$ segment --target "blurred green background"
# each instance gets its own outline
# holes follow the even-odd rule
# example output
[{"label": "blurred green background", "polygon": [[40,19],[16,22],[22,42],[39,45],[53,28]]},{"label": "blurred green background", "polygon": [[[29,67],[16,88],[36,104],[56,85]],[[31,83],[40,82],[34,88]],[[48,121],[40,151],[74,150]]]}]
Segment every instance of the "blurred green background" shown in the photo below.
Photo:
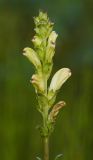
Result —
[{"label": "blurred green background", "polygon": [[22,52],[23,48],[28,46],[32,46],[31,39],[34,34],[34,27],[33,16],[37,16],[39,9],[47,12],[49,17],[55,24],[55,28],[54,28],[59,35],[57,42],[56,53],[54,59],[54,66],[53,73],[59,69],[63,67],[69,67],[72,71],[72,77],[66,82],[62,88],[57,100],[64,100],[67,102],[67,106],[61,112],[57,120],[56,128],[50,139],[50,152],[51,160],[59,153],[63,153],[63,160],[93,160],[93,102],[92,104],[93,90],[93,0],[45,0],[0,0],[0,160],[35,160],[36,156],[42,155],[42,150],[41,139],[38,131],[36,127],[40,120],[40,114],[35,110],[36,103],[34,90],[32,86],[29,82],[31,76],[34,72],[33,66],[29,62],[26,58],[22,56]]}]

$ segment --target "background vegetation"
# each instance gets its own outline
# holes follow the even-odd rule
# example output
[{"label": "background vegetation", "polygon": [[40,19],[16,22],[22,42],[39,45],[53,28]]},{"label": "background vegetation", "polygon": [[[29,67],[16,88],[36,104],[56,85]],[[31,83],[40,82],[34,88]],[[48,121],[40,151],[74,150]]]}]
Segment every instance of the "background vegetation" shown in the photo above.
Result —
[{"label": "background vegetation", "polygon": [[64,85],[61,90],[60,95],[57,99],[61,99],[66,101],[67,105],[61,112],[57,121],[56,128],[51,138],[50,143],[50,149],[51,159],[53,159],[55,155],[59,153],[63,153],[63,160],[93,160],[93,105],[92,99],[93,95],[93,29],[93,0],[71,0],[73,1],[65,0],[45,0],[47,1],[39,0],[0,0],[0,160],[34,160],[36,156],[41,155],[42,148],[40,136],[38,131],[36,128],[37,123],[39,123],[40,119],[38,112],[35,109],[36,103],[34,90],[29,81],[31,76],[34,71],[32,66],[27,59],[22,56],[22,51],[24,47],[28,46],[32,46],[31,41],[30,41],[34,34],[33,30],[34,26],[33,18],[31,17],[38,15],[39,8],[47,12],[49,17],[55,24],[55,29],[59,35],[57,42],[56,52],[54,60],[54,68],[53,73],[62,67],[67,67],[71,68],[73,74],[71,78]]}]

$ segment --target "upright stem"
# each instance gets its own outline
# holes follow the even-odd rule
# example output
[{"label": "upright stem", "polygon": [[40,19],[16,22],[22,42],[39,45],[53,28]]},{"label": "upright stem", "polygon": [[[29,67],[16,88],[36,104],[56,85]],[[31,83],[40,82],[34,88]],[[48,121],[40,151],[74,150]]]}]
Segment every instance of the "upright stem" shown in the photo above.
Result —
[{"label": "upright stem", "polygon": [[43,137],[43,148],[44,152],[43,150],[44,154],[44,160],[49,160],[49,137]]},{"label": "upright stem", "polygon": [[[43,156],[44,160],[49,160],[49,136],[43,136]],[[46,130],[47,126],[48,112],[48,106],[46,106],[48,105],[44,106],[43,117],[43,125],[45,132],[47,129]],[[44,76],[44,80],[45,92],[46,97],[47,95],[47,78],[48,77]]]}]

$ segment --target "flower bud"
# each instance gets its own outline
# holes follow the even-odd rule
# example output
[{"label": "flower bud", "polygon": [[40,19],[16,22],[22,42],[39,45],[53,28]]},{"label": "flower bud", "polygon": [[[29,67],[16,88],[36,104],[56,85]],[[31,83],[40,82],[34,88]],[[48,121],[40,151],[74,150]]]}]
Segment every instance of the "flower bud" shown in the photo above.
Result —
[{"label": "flower bud", "polygon": [[56,42],[56,39],[58,35],[55,31],[52,31],[49,37],[48,42],[52,44]]},{"label": "flower bud", "polygon": [[36,26],[38,26],[42,24],[42,25],[45,24],[45,26],[48,21],[47,13],[44,13],[40,11],[39,14],[39,16],[38,17],[34,17],[34,21]]},{"label": "flower bud", "polygon": [[37,47],[41,45],[42,41],[41,38],[37,37],[39,36],[34,36],[34,38],[32,40],[33,44]]},{"label": "flower bud", "polygon": [[61,88],[61,87],[65,82],[71,75],[71,73],[70,69],[66,68],[63,68],[61,69],[55,73],[55,74],[52,79],[49,89],[49,91],[51,91],[55,92]]},{"label": "flower bud", "polygon": [[29,60],[29,61],[33,63],[37,70],[39,66],[40,67],[41,67],[41,63],[38,57],[36,52],[31,48],[28,48],[28,47],[23,50],[24,51],[23,55],[27,57]]},{"label": "flower bud", "polygon": [[58,36],[55,31],[52,31],[49,37],[48,42],[47,48],[46,51],[46,61],[51,62],[52,60],[53,55],[54,57],[55,49],[55,44],[57,36]]}]

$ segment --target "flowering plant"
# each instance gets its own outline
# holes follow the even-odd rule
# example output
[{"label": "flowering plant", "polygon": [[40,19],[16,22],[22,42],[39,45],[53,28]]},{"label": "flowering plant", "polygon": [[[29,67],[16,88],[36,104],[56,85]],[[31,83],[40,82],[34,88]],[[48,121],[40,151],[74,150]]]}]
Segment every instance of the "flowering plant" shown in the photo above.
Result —
[{"label": "flowering plant", "polygon": [[[44,146],[44,160],[49,160],[49,137],[50,135],[53,131],[57,116],[60,110],[66,103],[63,101],[61,101],[54,105],[58,92],[67,79],[71,76],[71,72],[69,68],[63,68],[57,71],[53,77],[52,79],[49,88],[47,85],[48,80],[51,74],[51,73],[53,66],[53,57],[55,53],[56,40],[58,36],[58,34],[54,31],[53,30],[53,25],[54,25],[49,19],[46,13],[40,12],[39,11],[39,16],[34,18],[35,28],[35,35],[32,40],[32,41],[34,48],[34,49],[27,47],[23,50],[23,55],[27,57],[32,64],[34,65],[35,69],[35,73],[32,77],[30,82],[32,83],[35,89],[36,94],[38,103],[38,107],[37,108],[40,113],[42,117],[42,123],[40,127],[39,128],[41,136],[43,140]],[[62,155],[58,155],[56,158],[56,159],[60,157]],[[41,158],[37,157],[38,160]]]}]

